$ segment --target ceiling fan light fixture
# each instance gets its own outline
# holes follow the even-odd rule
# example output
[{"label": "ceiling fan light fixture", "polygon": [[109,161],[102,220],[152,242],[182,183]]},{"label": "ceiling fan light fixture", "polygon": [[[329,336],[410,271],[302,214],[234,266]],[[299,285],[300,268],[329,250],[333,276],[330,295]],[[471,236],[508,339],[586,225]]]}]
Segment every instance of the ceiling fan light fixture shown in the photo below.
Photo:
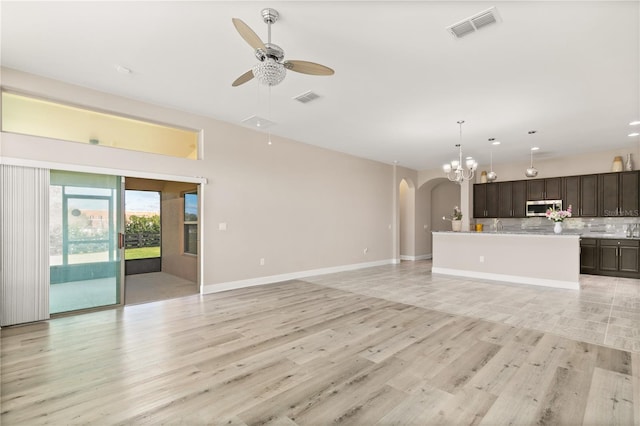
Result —
[{"label": "ceiling fan light fixture", "polygon": [[255,77],[262,84],[269,86],[274,86],[283,81],[286,75],[286,69],[299,73],[313,75],[334,75],[334,70],[328,67],[313,62],[297,60],[290,60],[284,61],[284,50],[271,42],[271,25],[278,21],[279,14],[275,9],[267,8],[262,10],[262,17],[268,28],[268,39],[267,43],[263,43],[259,36],[245,23],[240,18],[232,18],[232,22],[239,34],[254,50],[255,56],[260,62],[251,69],[240,76],[231,84],[234,88],[249,81]]},{"label": "ceiling fan light fixture", "polygon": [[273,86],[277,85],[283,81],[286,75],[286,69],[284,65],[271,58],[266,58],[265,60],[255,65],[252,70],[255,78],[261,83],[268,86]]}]

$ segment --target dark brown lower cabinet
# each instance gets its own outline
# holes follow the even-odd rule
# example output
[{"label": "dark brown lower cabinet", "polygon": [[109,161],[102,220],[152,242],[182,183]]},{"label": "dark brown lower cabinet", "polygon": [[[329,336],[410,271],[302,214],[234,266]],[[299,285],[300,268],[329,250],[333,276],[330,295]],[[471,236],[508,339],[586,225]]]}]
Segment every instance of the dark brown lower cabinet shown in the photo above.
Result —
[{"label": "dark brown lower cabinet", "polygon": [[580,263],[581,273],[589,274],[615,276],[633,278],[640,278],[640,240],[614,239],[596,239],[586,238],[581,240],[580,247]]},{"label": "dark brown lower cabinet", "polygon": [[597,274],[598,266],[598,248],[597,239],[587,238],[580,240],[580,273],[587,274]]}]

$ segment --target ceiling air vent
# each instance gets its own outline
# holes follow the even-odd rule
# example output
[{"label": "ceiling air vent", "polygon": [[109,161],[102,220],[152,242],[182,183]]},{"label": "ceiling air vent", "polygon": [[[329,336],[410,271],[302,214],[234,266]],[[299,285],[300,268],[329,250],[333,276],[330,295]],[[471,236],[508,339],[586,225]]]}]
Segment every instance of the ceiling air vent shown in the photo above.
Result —
[{"label": "ceiling air vent", "polygon": [[472,16],[450,26],[446,29],[456,38],[460,38],[468,34],[475,32],[481,28],[499,21],[499,18],[496,7],[493,7],[489,9]]},{"label": "ceiling air vent", "polygon": [[312,91],[308,91],[304,93],[294,97],[293,99],[305,104],[315,100],[319,98],[320,96]]}]

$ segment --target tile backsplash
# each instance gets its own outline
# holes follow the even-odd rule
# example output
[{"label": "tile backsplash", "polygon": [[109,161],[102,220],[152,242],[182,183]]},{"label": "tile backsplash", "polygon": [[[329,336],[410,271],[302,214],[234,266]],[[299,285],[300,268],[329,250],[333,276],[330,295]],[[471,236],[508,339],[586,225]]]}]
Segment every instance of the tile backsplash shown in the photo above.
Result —
[{"label": "tile backsplash", "polygon": [[[572,232],[585,235],[589,233],[601,233],[626,235],[627,225],[640,225],[640,217],[600,217],[594,218],[580,217],[566,219],[563,223],[563,232],[568,233]],[[503,231],[553,232],[554,222],[549,220],[545,217],[533,217],[529,218],[517,218],[511,219],[507,218],[499,219]],[[485,232],[495,230],[495,219],[474,219],[475,223],[483,224]]]}]

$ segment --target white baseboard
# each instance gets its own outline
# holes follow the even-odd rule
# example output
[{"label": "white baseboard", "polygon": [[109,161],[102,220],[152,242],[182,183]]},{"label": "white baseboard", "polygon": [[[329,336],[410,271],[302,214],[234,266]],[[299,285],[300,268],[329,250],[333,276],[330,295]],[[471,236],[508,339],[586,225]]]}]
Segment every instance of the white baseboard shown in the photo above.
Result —
[{"label": "white baseboard", "polygon": [[207,294],[242,288],[262,285],[297,279],[307,278],[308,277],[327,274],[354,270],[372,267],[397,263],[394,259],[387,259],[385,260],[338,266],[276,275],[248,279],[216,284],[208,284],[203,286],[202,294]]},{"label": "white baseboard", "polygon": [[423,260],[427,260],[432,259],[432,255],[430,254],[425,254],[427,255],[411,256],[405,255],[401,255],[400,258],[401,260],[412,261]]},{"label": "white baseboard", "polygon": [[566,281],[520,276],[473,271],[452,269],[437,267],[432,267],[432,273],[435,274],[449,275],[498,281],[520,284],[524,284],[542,286],[565,289],[578,290],[580,289],[579,282]]}]

